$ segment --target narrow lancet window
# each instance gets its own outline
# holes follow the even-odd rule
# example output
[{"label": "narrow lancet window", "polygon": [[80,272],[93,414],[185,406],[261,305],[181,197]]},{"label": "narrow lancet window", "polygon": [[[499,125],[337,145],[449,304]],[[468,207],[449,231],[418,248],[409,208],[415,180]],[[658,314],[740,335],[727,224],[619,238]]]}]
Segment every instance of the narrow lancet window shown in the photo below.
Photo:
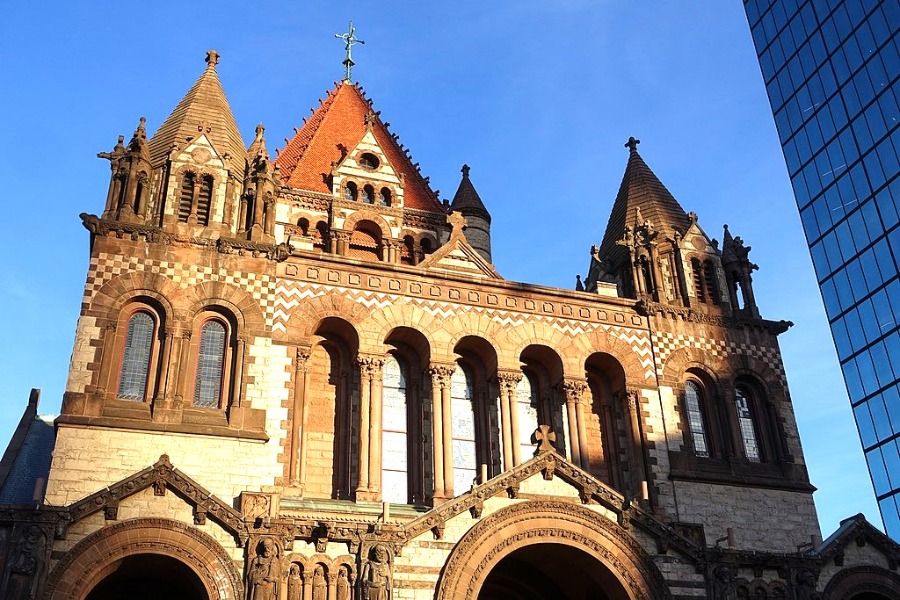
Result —
[{"label": "narrow lancet window", "polygon": [[738,418],[739,426],[745,457],[752,462],[760,462],[761,457],[754,420],[753,409],[749,392],[743,387],[735,388],[736,409]]},{"label": "narrow lancet window", "polygon": [[685,410],[695,454],[701,457],[708,457],[709,453],[707,441],[703,410],[702,392],[699,386],[691,380],[685,383]]},{"label": "narrow lancet window", "polygon": [[194,405],[209,408],[218,408],[220,404],[225,349],[226,333],[225,325],[216,320],[209,320],[202,326],[201,331],[194,390]]},{"label": "narrow lancet window", "polygon": [[124,400],[141,401],[145,400],[155,325],[154,320],[147,312],[135,312],[129,320],[119,380],[117,398]]}]

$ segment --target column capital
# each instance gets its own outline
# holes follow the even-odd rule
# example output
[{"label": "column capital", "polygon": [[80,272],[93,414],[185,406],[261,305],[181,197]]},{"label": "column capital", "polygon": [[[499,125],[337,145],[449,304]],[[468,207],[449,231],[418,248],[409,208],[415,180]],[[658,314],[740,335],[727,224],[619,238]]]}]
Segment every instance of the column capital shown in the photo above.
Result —
[{"label": "column capital", "polygon": [[312,348],[308,346],[302,346],[298,345],[296,348],[295,360],[296,370],[299,372],[306,372],[308,367],[307,363],[312,353]]},{"label": "column capital", "polygon": [[449,386],[451,378],[455,370],[455,365],[436,363],[431,363],[428,368],[428,372],[432,378],[432,382],[444,387]]},{"label": "column capital", "polygon": [[587,389],[587,384],[585,380],[568,378],[563,381],[562,386],[567,402],[581,403],[584,391]]},{"label": "column capital", "polygon": [[371,355],[358,355],[355,362],[360,369],[361,374],[376,377],[381,373],[385,360],[383,356]]},{"label": "column capital", "polygon": [[510,394],[514,394],[518,385],[521,381],[523,377],[523,373],[520,371],[504,370],[498,370],[496,377],[502,391],[505,391]]}]

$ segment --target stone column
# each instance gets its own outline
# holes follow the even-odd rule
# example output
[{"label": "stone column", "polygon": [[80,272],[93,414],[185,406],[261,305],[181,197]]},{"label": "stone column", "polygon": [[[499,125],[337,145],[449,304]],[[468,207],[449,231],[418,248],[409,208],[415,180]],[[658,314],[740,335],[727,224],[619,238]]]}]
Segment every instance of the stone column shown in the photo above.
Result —
[{"label": "stone column", "polygon": [[346,256],[350,239],[350,233],[345,231],[337,230],[333,230],[331,233],[331,238],[336,242],[334,250],[335,253],[342,256]]},{"label": "stone column", "polygon": [[370,362],[370,425],[372,433],[369,437],[369,489],[372,494],[372,500],[380,500],[382,466],[382,420],[383,398],[383,381],[382,368],[385,361],[380,357],[371,357]]},{"label": "stone column", "polygon": [[587,386],[585,381],[572,379],[566,379],[563,384],[567,400],[567,406],[570,402],[574,405],[576,420],[576,425],[574,433],[570,431],[570,435],[574,438],[577,438],[579,455],[578,465],[585,470],[589,470],[589,457],[587,439],[587,426],[586,417],[584,413],[584,402],[583,395]]},{"label": "stone column", "polygon": [[356,360],[360,373],[360,419],[359,442],[358,481],[356,492],[358,499],[360,495],[365,496],[369,488],[369,447],[370,425],[370,384],[371,378],[368,360],[361,357]]},{"label": "stone column", "polygon": [[565,403],[569,437],[568,441],[570,452],[570,460],[576,465],[581,465],[581,452],[579,443],[577,423],[577,407],[578,399],[574,389],[564,384],[563,388],[565,393],[566,401]]},{"label": "stone column", "polygon": [[[305,569],[302,574],[303,590],[303,600],[312,600],[312,592],[314,573]],[[315,567],[313,564],[313,570]]]},{"label": "stone column", "polygon": [[454,496],[454,487],[452,432],[451,395],[451,385],[452,369],[445,379],[441,389],[441,395],[443,446],[443,451],[445,491],[448,498]]},{"label": "stone column", "polygon": [[181,332],[180,350],[178,362],[176,390],[175,393],[175,404],[178,408],[183,405],[188,383],[187,380],[188,376],[191,351],[191,332],[188,328]]},{"label": "stone column", "polygon": [[238,338],[234,355],[233,363],[234,367],[233,378],[231,382],[232,386],[232,401],[234,406],[242,406],[243,399],[242,395],[243,385],[243,369],[245,357],[246,341],[242,338]]},{"label": "stone column", "polygon": [[308,392],[308,360],[311,354],[311,348],[298,345],[295,356],[294,395],[293,400],[293,415],[291,425],[291,449],[289,465],[289,472],[290,484],[301,488],[305,485],[306,467],[306,439],[308,408],[306,400]]},{"label": "stone column", "polygon": [[155,396],[153,401],[155,405],[165,405],[168,396],[167,387],[168,370],[171,358],[174,335],[167,331],[164,335],[163,339],[162,356],[160,363],[158,376],[156,377],[157,384]]},{"label": "stone column", "polygon": [[646,481],[649,488],[649,482],[643,452],[642,432],[640,422],[640,391],[636,389],[628,389],[625,394],[625,403],[627,407],[629,417],[630,433],[628,437],[630,448],[629,456],[632,463],[630,471],[632,475],[632,496],[641,497],[641,481]]},{"label": "stone column", "polygon": [[[499,372],[497,377],[500,384],[501,404],[501,411],[505,409],[508,414],[502,431],[504,452],[504,469],[507,470],[521,463],[521,451],[518,406],[516,393],[518,384],[522,378],[522,372]],[[507,462],[507,448],[509,448],[509,456],[511,460]]]},{"label": "stone column", "polygon": [[[452,368],[445,365],[431,365],[428,371],[431,377],[432,391],[431,397],[432,401],[432,408],[431,415],[432,419],[433,469],[434,486],[433,497],[437,500],[447,499],[448,497],[445,479],[444,452],[443,389],[449,389]],[[451,465],[451,478],[452,476],[452,463]]]}]

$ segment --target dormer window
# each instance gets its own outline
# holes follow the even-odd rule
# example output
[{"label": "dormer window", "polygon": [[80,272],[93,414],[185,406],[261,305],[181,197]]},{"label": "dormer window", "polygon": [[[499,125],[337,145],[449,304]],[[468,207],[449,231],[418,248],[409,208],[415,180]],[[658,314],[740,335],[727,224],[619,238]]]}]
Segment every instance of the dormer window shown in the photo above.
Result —
[{"label": "dormer window", "polygon": [[374,154],[368,153],[363,153],[360,157],[358,161],[360,167],[364,169],[372,171],[378,168],[379,162],[378,158]]}]

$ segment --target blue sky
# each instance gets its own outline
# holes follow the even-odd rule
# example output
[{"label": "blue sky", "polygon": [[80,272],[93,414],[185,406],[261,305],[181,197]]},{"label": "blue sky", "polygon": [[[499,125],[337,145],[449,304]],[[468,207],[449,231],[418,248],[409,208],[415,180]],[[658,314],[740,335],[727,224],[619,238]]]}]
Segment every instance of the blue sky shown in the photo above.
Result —
[{"label": "blue sky", "polygon": [[33,387],[43,388],[41,412],[56,413],[62,396],[88,260],[88,237],[77,214],[103,211],[110,167],[95,154],[112,148],[118,134],[129,136],[143,115],[152,134],[204,68],[205,50],[215,48],[222,56],[218,70],[244,138],[249,144],[258,121],[266,124],[270,150],[279,147],[342,74],[343,43],[333,37],[352,17],[365,44],[354,49],[357,79],[444,198],[452,198],[463,162],[471,166],[471,178],[492,215],[494,264],[506,279],[573,288],[576,273],[586,274],[590,245],[600,242],[628,155],[623,143],[632,135],[642,140],[641,155],[687,210],[696,212],[706,233],[721,240],[723,223],[754,248],[750,258],[760,265],[753,284],[764,317],[792,320],[796,325],[780,340],[824,534],[828,535],[842,518],[861,512],[881,526],[741,3],[737,0],[662,2],[579,0],[428,3],[378,2],[305,2],[253,4],[228,1],[213,3],[10,3],[0,25],[0,179],[3,183],[6,249],[0,270],[0,417],[0,440],[8,440]]}]

